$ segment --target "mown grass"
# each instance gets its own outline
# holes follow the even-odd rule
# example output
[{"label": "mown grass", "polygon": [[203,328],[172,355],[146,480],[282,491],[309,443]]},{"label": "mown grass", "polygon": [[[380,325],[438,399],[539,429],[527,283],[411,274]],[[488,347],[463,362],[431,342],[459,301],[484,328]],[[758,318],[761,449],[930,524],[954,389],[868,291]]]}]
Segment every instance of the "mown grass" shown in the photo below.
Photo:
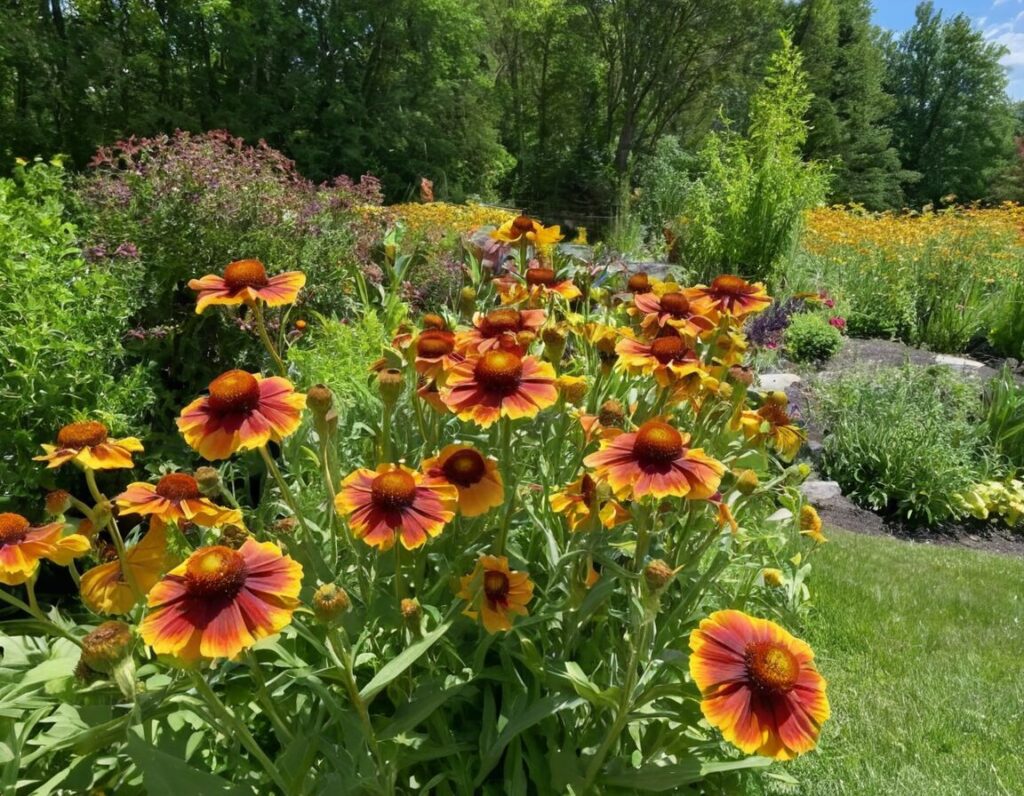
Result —
[{"label": "mown grass", "polygon": [[800,780],[800,786],[782,792],[831,796],[840,794],[949,796],[1024,794],[1024,597],[1024,560],[960,549],[928,546],[835,530],[816,561],[812,589],[816,607],[803,634],[816,650],[819,666],[828,679],[833,715],[823,734],[819,752],[804,757],[784,769]]}]

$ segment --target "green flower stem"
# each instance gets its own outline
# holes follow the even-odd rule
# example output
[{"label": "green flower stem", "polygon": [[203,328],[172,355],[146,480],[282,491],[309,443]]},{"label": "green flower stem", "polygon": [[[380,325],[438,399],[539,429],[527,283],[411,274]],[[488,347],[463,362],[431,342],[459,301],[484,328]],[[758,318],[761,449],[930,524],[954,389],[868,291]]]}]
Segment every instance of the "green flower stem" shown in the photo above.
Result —
[{"label": "green flower stem", "polygon": [[328,628],[327,635],[329,643],[329,649],[333,654],[334,662],[341,674],[353,706],[358,714],[363,727],[367,742],[371,749],[382,777],[386,777],[385,793],[394,794],[394,785],[379,745],[366,703],[361,696],[354,675],[351,653],[346,639],[338,628],[333,626]]},{"label": "green flower stem", "polygon": [[223,730],[230,730],[224,733],[228,738],[234,735],[261,765],[283,794],[288,794],[291,790],[281,773],[255,740],[244,723],[237,718],[215,693],[199,671],[191,670],[190,675],[197,691],[215,714],[219,716],[224,725]]},{"label": "green flower stem", "polygon": [[500,425],[499,434],[500,440],[499,447],[502,466],[505,470],[504,477],[508,498],[500,528],[493,547],[493,555],[502,556],[504,552],[512,514],[513,514],[517,490],[516,476],[517,472],[512,459],[511,443],[512,431],[512,421],[507,417],[503,417],[499,421]]},{"label": "green flower stem", "polygon": [[[319,458],[326,492],[328,499],[328,514],[330,519],[331,541],[331,563],[332,569],[337,569],[339,561],[339,550],[338,537],[342,535],[336,504],[337,493],[335,489],[330,463],[329,438],[326,427],[318,429],[319,449]],[[351,548],[351,540],[345,535],[346,544]]]},{"label": "green flower stem", "polygon": [[[378,446],[379,454],[379,463],[386,463],[391,461],[391,424],[394,405],[390,405],[385,401],[383,404],[381,428]],[[421,433],[424,433],[422,418],[419,419]]]},{"label": "green flower stem", "polygon": [[[35,608],[0,588],[0,599],[30,615],[44,626],[52,634],[63,638],[73,643],[78,647],[82,646],[80,640],[50,620],[36,605]],[[29,591],[30,602],[35,602],[34,592]]]},{"label": "green flower stem", "polygon": [[292,493],[285,480],[265,445],[258,448],[268,470],[277,484],[285,501],[299,522],[302,528],[302,534],[299,542],[307,557],[318,570],[321,577],[325,577],[326,564],[312,545],[312,532],[297,504]]},{"label": "green flower stem", "polygon": [[293,739],[293,735],[280,715],[269,691],[258,661],[252,651],[247,651],[245,656],[256,686],[257,697],[260,703],[274,727],[282,744],[287,744]]},{"label": "green flower stem", "polygon": [[399,540],[394,543],[395,557],[395,590],[396,602],[400,603],[405,596],[405,592],[404,583],[402,575],[402,559],[401,555],[402,547],[402,542]]},{"label": "green flower stem", "polygon": [[264,346],[272,358],[280,376],[285,377],[287,374],[287,368],[273,343],[270,339],[266,329],[262,307],[257,301],[251,305],[255,320],[258,334]]},{"label": "green flower stem", "polygon": [[[123,575],[134,595],[137,602],[143,599],[144,593],[135,579],[134,574],[128,564],[126,547],[113,515],[109,514],[106,526],[112,538],[118,557]],[[85,468],[85,475],[88,487],[93,498],[98,506],[109,503],[108,499],[100,491],[97,484],[94,471],[90,468]]]}]

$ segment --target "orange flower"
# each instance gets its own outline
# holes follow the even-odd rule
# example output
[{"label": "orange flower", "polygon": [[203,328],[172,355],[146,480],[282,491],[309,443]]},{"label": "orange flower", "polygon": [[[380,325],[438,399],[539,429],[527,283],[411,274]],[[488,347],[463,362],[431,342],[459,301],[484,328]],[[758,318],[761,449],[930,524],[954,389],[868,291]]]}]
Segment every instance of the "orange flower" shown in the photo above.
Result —
[{"label": "orange flower", "polygon": [[460,419],[474,422],[485,429],[503,416],[514,419],[535,417],[540,411],[554,404],[558,397],[553,366],[529,356],[522,357],[510,351],[490,350],[478,358],[462,363],[450,372],[441,392],[442,400]]},{"label": "orange flower", "polygon": [[291,383],[282,377],[265,377],[240,370],[231,370],[215,378],[209,385],[209,395],[198,398],[184,408],[176,423],[187,443],[207,460],[225,459],[237,451],[259,448],[271,441],[279,442],[299,427],[306,400],[305,395],[295,392]]},{"label": "orange flower", "polygon": [[439,388],[436,381],[430,378],[430,380],[420,377],[417,389],[417,395],[432,408],[439,413],[447,415],[448,410],[441,398]]},{"label": "orange flower", "polygon": [[682,292],[672,291],[659,295],[653,292],[647,292],[634,295],[634,306],[627,311],[632,315],[643,315],[641,326],[648,335],[654,335],[666,326],[676,329],[678,333],[690,340],[705,336],[716,327],[714,322],[704,314],[699,313]]},{"label": "orange flower", "polygon": [[666,387],[691,377],[699,384],[704,373],[697,353],[677,334],[671,332],[663,336],[657,337],[648,344],[629,336],[624,336],[618,343],[615,350],[619,357],[616,366],[634,374],[654,375],[660,386]]},{"label": "orange flower", "polygon": [[34,461],[46,461],[48,469],[56,468],[69,461],[73,461],[84,468],[96,470],[130,468],[134,466],[131,453],[143,451],[143,446],[137,438],[109,439],[107,426],[97,421],[80,421],[66,425],[59,430],[56,445],[42,444],[45,455],[34,457]]},{"label": "orange flower", "polygon": [[472,446],[453,444],[445,447],[438,456],[424,461],[422,465],[423,472],[429,477],[442,479],[455,487],[458,493],[458,505],[460,513],[468,517],[479,516],[502,504],[504,499],[503,481],[495,459],[484,456]]},{"label": "orange flower", "polygon": [[699,313],[704,314],[711,312],[729,316],[738,319],[763,310],[771,304],[772,299],[768,296],[762,283],[750,283],[736,275],[722,275],[715,278],[709,286],[700,285],[685,290],[684,294]]},{"label": "orange flower", "polygon": [[199,548],[151,589],[148,596],[149,613],[139,627],[143,640],[159,655],[169,655],[184,663],[192,663],[201,658],[233,658],[259,640],[278,632],[290,623],[294,611],[297,607],[303,571],[301,565],[285,554],[273,543],[248,539],[238,551],[220,545]]},{"label": "orange flower", "polygon": [[[136,597],[125,578],[119,560],[115,559],[88,570],[81,577],[80,590],[83,601],[91,611],[102,614],[126,614],[136,605]],[[155,515],[150,521],[149,529],[139,542],[126,550],[126,563],[137,586],[145,594],[157,583],[164,571],[167,555],[166,525]]]},{"label": "orange flower", "polygon": [[415,365],[417,372],[429,378],[437,378],[460,362],[465,358],[455,352],[455,334],[446,330],[430,329],[423,332],[416,338],[415,347]]},{"label": "orange flower", "polygon": [[794,425],[784,407],[774,402],[768,401],[756,411],[744,410],[739,419],[739,424],[747,438],[757,443],[768,441],[784,460],[790,461],[797,455],[806,435],[801,429]]},{"label": "orange flower", "polygon": [[483,555],[478,560],[472,573],[461,578],[458,598],[465,600],[469,603],[463,614],[475,620],[479,617],[488,633],[494,633],[500,630],[510,630],[512,626],[510,615],[528,615],[526,605],[531,601],[534,587],[526,572],[510,571],[507,557]]},{"label": "orange flower", "polygon": [[537,247],[552,245],[562,239],[559,226],[545,227],[538,222],[524,215],[520,215],[501,225],[498,229],[491,232],[490,237],[495,240],[508,244],[530,243]]},{"label": "orange flower", "polygon": [[229,305],[254,304],[261,301],[272,307],[294,302],[300,289],[305,285],[306,278],[303,273],[295,271],[282,273],[269,278],[262,262],[254,259],[234,261],[226,267],[223,276],[211,275],[189,281],[189,288],[198,292],[196,313],[201,314],[208,305]]},{"label": "orange flower", "polygon": [[609,497],[603,498],[599,493],[598,485],[589,474],[584,474],[580,478],[569,484],[561,491],[553,493],[549,498],[552,510],[565,515],[571,531],[575,532],[590,529],[592,516],[596,508],[599,526],[610,529],[629,520],[631,514],[619,503]]},{"label": "orange flower", "polygon": [[26,518],[18,513],[0,513],[0,583],[8,585],[18,585],[26,582],[36,574],[41,559],[46,559],[63,566],[68,565],[72,559],[82,555],[91,548],[87,538],[78,534],[62,536],[65,524],[60,522],[33,527]]},{"label": "orange flower", "polygon": [[557,296],[566,301],[579,297],[581,292],[571,279],[559,279],[553,269],[538,266],[527,269],[522,280],[513,275],[495,279],[494,283],[502,304],[513,304],[526,301],[531,305],[545,303],[550,296]]},{"label": "orange flower", "polygon": [[358,469],[344,479],[335,501],[336,511],[347,516],[354,536],[383,551],[390,549],[398,538],[405,549],[414,549],[422,545],[431,537],[437,536],[454,516],[458,501],[457,488],[438,477],[423,475],[400,464],[381,464],[375,471],[365,468]]},{"label": "orange flower", "polygon": [[162,476],[155,486],[142,482],[134,482],[114,500],[122,516],[134,514],[155,516],[166,522],[180,522],[184,520],[206,527],[228,524],[242,525],[242,515],[239,510],[220,507],[202,495],[195,477],[185,473],[172,473]]},{"label": "orange flower", "polygon": [[524,332],[536,335],[545,322],[547,314],[542,309],[530,309],[518,310],[510,308],[500,308],[491,311],[484,315],[478,314],[474,316],[472,329],[460,332],[456,335],[456,346],[458,351],[465,353],[481,353],[499,346],[500,341],[507,335],[517,336]]},{"label": "orange flower", "polygon": [[603,441],[599,450],[584,459],[584,464],[595,469],[595,477],[608,482],[617,497],[639,500],[648,495],[658,499],[673,496],[694,499],[707,499],[716,492],[725,469],[721,463],[705,455],[702,449],[688,449],[689,435],[660,420],[648,420],[634,433],[624,433]]},{"label": "orange flower", "polygon": [[747,754],[757,754],[783,760],[791,759],[816,747],[821,726],[830,716],[825,681],[814,667],[812,649],[775,623],[733,610],[713,612],[690,636],[690,673],[702,696],[701,709],[708,722],[722,732],[725,739]]}]

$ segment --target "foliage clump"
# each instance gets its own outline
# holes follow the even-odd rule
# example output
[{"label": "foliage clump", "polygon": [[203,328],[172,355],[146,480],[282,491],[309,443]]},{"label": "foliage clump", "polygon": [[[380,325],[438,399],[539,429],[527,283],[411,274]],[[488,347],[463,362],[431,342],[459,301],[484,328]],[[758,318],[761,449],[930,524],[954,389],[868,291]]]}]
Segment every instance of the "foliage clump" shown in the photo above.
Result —
[{"label": "foliage clump", "polygon": [[803,363],[822,363],[832,358],[840,349],[843,340],[841,331],[821,314],[811,312],[797,314],[792,317],[785,332],[785,340],[786,352],[793,361]]}]

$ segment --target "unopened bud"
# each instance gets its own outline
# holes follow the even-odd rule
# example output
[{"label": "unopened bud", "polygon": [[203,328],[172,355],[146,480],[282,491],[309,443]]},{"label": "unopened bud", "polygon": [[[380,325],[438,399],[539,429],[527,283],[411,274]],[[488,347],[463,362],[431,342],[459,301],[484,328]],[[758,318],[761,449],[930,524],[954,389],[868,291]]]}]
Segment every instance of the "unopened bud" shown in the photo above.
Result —
[{"label": "unopened bud", "polygon": [[750,469],[745,469],[735,474],[736,478],[736,488],[742,495],[749,495],[756,491],[759,486],[759,479],[757,473]]},{"label": "unopened bud", "polygon": [[423,315],[421,320],[423,329],[428,330],[428,329],[443,330],[447,330],[447,322],[441,315],[434,313],[428,313]]},{"label": "unopened bud", "polygon": [[298,520],[293,517],[287,517],[276,520],[271,527],[272,531],[278,535],[289,535],[293,533],[298,526]]},{"label": "unopened bud", "polygon": [[725,400],[728,400],[732,398],[734,390],[732,385],[727,382],[720,382],[717,389],[718,395]]},{"label": "unopened bud", "polygon": [[307,405],[314,414],[319,418],[324,418],[331,409],[333,405],[333,394],[329,387],[323,384],[316,384],[307,391]]},{"label": "unopened bud", "polygon": [[629,292],[636,293],[643,293],[649,291],[650,287],[650,281],[647,273],[641,271],[630,276],[627,282],[627,288]]},{"label": "unopened bud", "polygon": [[518,345],[525,349],[529,347],[536,339],[536,333],[527,330],[523,330],[516,333],[515,338]]},{"label": "unopened bud", "polygon": [[566,403],[573,404],[578,404],[585,398],[588,386],[588,382],[586,378],[573,376],[561,376],[556,379],[556,385],[559,391]]},{"label": "unopened bud", "polygon": [[397,401],[402,392],[403,384],[403,376],[401,370],[394,368],[387,368],[379,372],[377,378],[378,390],[381,397],[386,406],[393,406]]},{"label": "unopened bud", "polygon": [[613,399],[609,399],[602,404],[599,410],[598,418],[602,426],[609,427],[616,427],[621,428],[625,419],[625,411],[620,401]]},{"label": "unopened bud", "polygon": [[222,529],[218,539],[217,544],[236,550],[240,549],[246,541],[250,538],[250,534],[246,530],[235,525],[228,525]]},{"label": "unopened bud", "polygon": [[131,628],[124,622],[113,620],[105,622],[82,638],[81,662],[91,670],[106,674],[110,673],[118,663],[128,656],[134,641]]},{"label": "unopened bud", "polygon": [[653,592],[658,592],[665,588],[675,578],[676,572],[666,562],[660,559],[654,559],[645,567],[644,574],[644,578],[649,589]]},{"label": "unopened bud", "polygon": [[745,366],[735,365],[729,368],[729,376],[734,382],[748,386],[752,384],[754,380],[754,374],[751,368]]},{"label": "unopened bud", "polygon": [[351,601],[345,589],[332,583],[327,583],[320,586],[314,594],[312,602],[315,616],[321,623],[330,624],[334,622],[347,612],[351,606]]},{"label": "unopened bud", "polygon": [[467,317],[471,317],[476,307],[477,291],[472,287],[468,286],[461,289],[459,301],[461,313]]},{"label": "unopened bud", "polygon": [[46,513],[50,516],[57,516],[65,514],[70,508],[71,504],[71,496],[66,490],[58,489],[47,493],[45,500],[45,507]]},{"label": "unopened bud", "polygon": [[411,598],[403,598],[400,603],[400,612],[405,622],[413,627],[418,627],[422,614],[422,608],[418,600]]},{"label": "unopened bud", "polygon": [[765,584],[772,587],[779,587],[783,586],[785,581],[783,572],[781,570],[774,568],[765,568],[762,572],[762,577]]},{"label": "unopened bud", "polygon": [[215,496],[219,494],[221,489],[221,480],[219,471],[213,467],[205,466],[201,466],[195,470],[194,476],[201,493],[209,497]]}]

